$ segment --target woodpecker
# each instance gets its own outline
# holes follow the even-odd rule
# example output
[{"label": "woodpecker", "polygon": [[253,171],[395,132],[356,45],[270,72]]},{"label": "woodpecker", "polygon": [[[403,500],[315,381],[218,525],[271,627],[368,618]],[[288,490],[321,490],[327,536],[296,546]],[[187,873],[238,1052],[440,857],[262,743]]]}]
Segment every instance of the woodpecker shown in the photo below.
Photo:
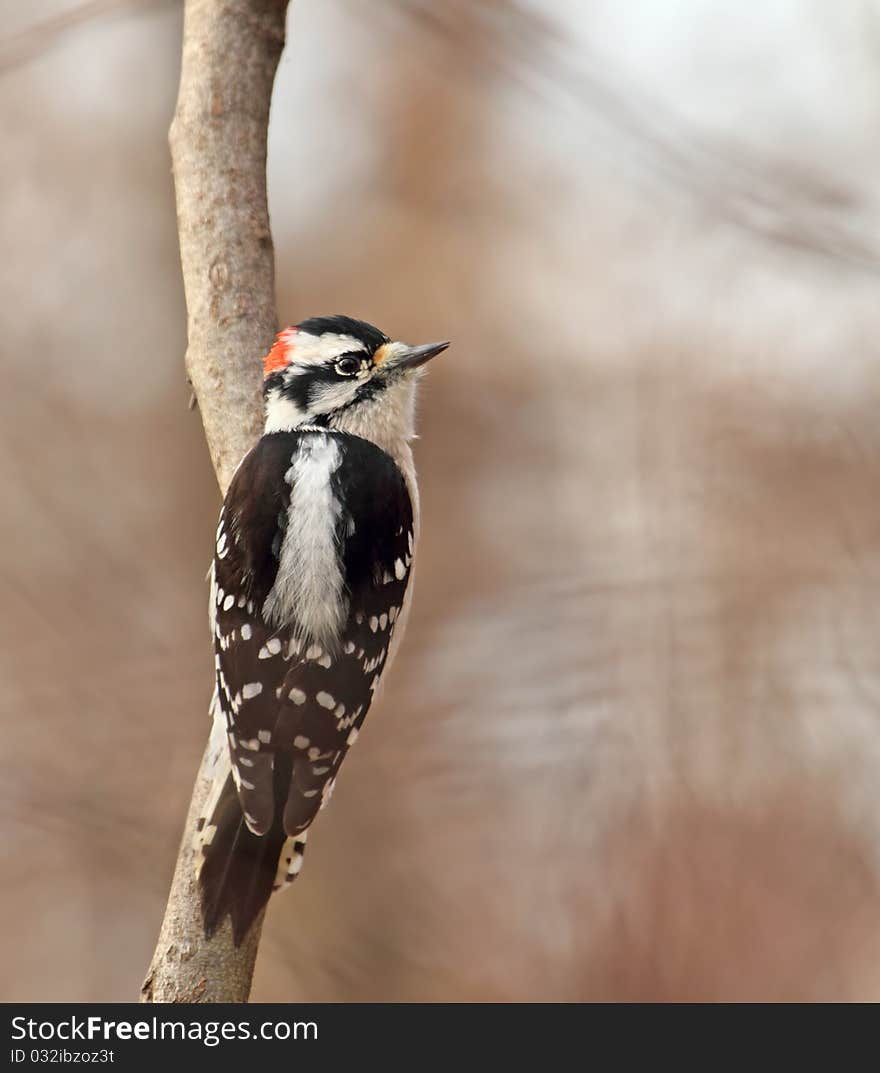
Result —
[{"label": "woodpecker", "polygon": [[341,763],[356,738],[403,635],[411,597],[411,580],[419,530],[418,494],[412,452],[415,389],[426,362],[447,348],[448,342],[411,346],[391,339],[369,324],[342,315],[311,318],[281,332],[264,360],[265,432],[236,470],[220,512],[210,579],[210,613],[215,654],[211,792],[196,829],[197,867],[205,932],[210,937],[227,915],[238,946],[273,892],[290,884],[301,869],[309,826],[330,796]]}]

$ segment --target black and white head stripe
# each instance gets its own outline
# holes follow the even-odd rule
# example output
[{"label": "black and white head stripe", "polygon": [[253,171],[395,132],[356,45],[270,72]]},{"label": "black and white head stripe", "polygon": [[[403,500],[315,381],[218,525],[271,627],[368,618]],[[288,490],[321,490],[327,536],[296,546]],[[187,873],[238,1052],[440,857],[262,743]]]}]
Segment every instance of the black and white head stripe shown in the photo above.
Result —
[{"label": "black and white head stripe", "polygon": [[389,341],[385,335],[369,324],[342,316],[312,318],[280,333],[274,346],[264,360],[264,393],[266,400],[267,432],[293,428],[307,420],[324,424],[328,415],[374,394],[382,386],[370,383],[376,355]]},{"label": "black and white head stripe", "polygon": [[297,327],[298,332],[319,337],[334,335],[352,338],[361,344],[362,348],[371,354],[389,340],[385,334],[370,324],[342,315],[312,317],[303,321]]},{"label": "black and white head stripe", "polygon": [[358,733],[378,687],[410,578],[414,535],[413,508],[403,475],[391,457],[364,438],[330,431],[300,430],[265,435],[238,468],[221,511],[213,570],[217,715],[225,724],[232,770],[229,786],[202,823],[203,865],[201,875],[206,925],[210,931],[229,912],[237,937],[243,935],[273,889],[293,879],[301,864],[306,831],[329,794],[339,766]]},{"label": "black and white head stripe", "polygon": [[[264,359],[264,386],[267,433],[288,430],[305,424],[341,428],[381,442],[380,425],[397,424],[405,440],[411,431],[404,433],[404,423],[411,406],[414,381],[421,366],[449,345],[444,342],[412,347],[402,342],[393,342],[371,325],[342,316],[313,318],[280,333],[275,344]],[[371,410],[372,416],[366,423],[359,421],[356,410]],[[372,405],[378,401],[382,404],[381,411]],[[377,429],[376,435],[371,435],[369,429]]]},{"label": "black and white head stripe", "polygon": [[280,332],[274,345],[264,360],[264,390],[268,392],[277,387],[291,374],[312,372],[324,367],[329,369],[341,358],[348,355],[358,359],[369,360],[389,341],[385,335],[371,325],[343,316],[313,318]]}]

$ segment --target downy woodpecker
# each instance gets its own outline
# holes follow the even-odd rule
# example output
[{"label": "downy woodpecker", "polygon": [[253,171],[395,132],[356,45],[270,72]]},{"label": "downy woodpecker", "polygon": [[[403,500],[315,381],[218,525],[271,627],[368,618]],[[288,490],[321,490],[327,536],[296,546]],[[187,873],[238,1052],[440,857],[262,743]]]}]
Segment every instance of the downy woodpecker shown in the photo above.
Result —
[{"label": "downy woodpecker", "polygon": [[215,654],[216,686],[212,704],[212,791],[195,833],[205,934],[211,935],[228,914],[238,945],[272,893],[292,882],[301,868],[308,829],[330,795],[340,765],[355,740],[403,633],[411,594],[410,583],[419,528],[417,489],[411,448],[415,389],[423,364],[449,346],[446,342],[414,347],[392,341],[374,327],[344,316],[312,318],[281,332],[264,361],[265,434],[238,466],[221,509],[211,574],[210,608]]}]

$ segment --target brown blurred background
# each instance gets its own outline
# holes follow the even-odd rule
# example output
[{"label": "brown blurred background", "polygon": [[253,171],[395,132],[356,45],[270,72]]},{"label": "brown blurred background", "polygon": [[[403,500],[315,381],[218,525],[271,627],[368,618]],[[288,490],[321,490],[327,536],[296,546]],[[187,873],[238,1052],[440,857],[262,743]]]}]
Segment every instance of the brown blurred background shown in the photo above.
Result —
[{"label": "brown blurred background", "polygon": [[[301,881],[271,906],[253,990],[255,1000],[880,999],[880,398],[878,272],[880,265],[880,3],[771,2],[738,11],[718,0],[623,4],[556,0],[294,0],[272,111],[269,174],[282,320],[345,311],[410,340],[454,339],[423,390],[419,445],[424,531],[413,624],[385,694],[315,831]],[[134,999],[157,935],[191,784],[207,732],[211,680],[204,583],[219,497],[183,374],[185,327],[166,133],[176,91],[181,14],[177,2],[0,2],[0,248],[2,564],[1,568],[3,1000]]]}]

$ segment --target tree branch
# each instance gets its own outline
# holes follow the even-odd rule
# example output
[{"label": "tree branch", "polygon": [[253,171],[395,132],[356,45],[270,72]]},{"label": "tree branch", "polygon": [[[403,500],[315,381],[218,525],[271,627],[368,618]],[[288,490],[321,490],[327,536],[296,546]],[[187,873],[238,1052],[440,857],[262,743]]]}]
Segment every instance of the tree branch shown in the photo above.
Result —
[{"label": "tree branch", "polygon": [[[236,466],[261,431],[260,356],[271,346],[276,329],[273,250],[268,216],[265,170],[268,121],[273,81],[283,45],[287,0],[187,0],[185,6],[182,67],[177,107],[169,135],[175,184],[182,268],[188,314],[187,372],[200,408],[209,450],[221,490],[224,494]],[[210,788],[209,752],[207,748],[197,777],[157,947],[142,990],[142,1002],[244,1002],[249,994],[262,923],[259,919],[241,946],[235,948],[228,920],[209,941],[204,938],[191,837]]]}]

